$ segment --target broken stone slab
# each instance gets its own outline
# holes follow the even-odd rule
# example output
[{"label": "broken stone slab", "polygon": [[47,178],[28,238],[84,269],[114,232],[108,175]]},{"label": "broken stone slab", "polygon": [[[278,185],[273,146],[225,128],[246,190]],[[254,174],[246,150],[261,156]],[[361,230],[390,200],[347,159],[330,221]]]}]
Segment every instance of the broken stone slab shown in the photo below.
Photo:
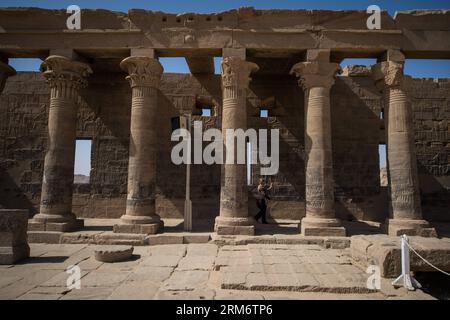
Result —
[{"label": "broken stone slab", "polygon": [[12,209],[0,209],[0,264],[13,264],[17,261],[29,257],[30,253],[30,249],[27,240],[28,210]]},{"label": "broken stone slab", "polygon": [[96,260],[103,262],[108,262],[108,263],[125,261],[131,258],[134,248],[133,246],[101,246],[96,248],[94,252]]},{"label": "broken stone slab", "polygon": [[[370,265],[375,265],[380,267],[381,276],[387,278],[393,278],[401,275],[401,258],[400,237],[391,237],[387,235],[360,235],[356,236],[352,236],[350,249],[353,264],[365,269]],[[409,240],[410,245],[424,258],[437,267],[445,271],[450,271],[450,239],[442,239],[411,236]],[[424,271],[422,272],[436,271],[414,253],[410,251],[410,267],[411,271]]]}]

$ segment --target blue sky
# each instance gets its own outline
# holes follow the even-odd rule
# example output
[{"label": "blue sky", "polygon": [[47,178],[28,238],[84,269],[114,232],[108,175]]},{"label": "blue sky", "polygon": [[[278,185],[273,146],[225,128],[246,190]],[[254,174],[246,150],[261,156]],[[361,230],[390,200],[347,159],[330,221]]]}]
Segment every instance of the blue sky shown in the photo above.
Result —
[{"label": "blue sky", "polygon": [[[420,1],[401,1],[397,0],[383,1],[346,0],[320,1],[290,0],[268,0],[249,1],[231,0],[225,1],[189,0],[169,0],[161,1],[149,0],[141,1],[135,0],[121,1],[75,0],[49,1],[17,0],[0,0],[0,7],[37,7],[53,9],[59,9],[66,8],[74,3],[82,8],[100,8],[126,12],[131,8],[138,8],[175,13],[193,12],[204,13],[223,11],[244,6],[252,6],[258,9],[327,9],[334,10],[357,9],[364,10],[370,5],[377,5],[383,10],[387,10],[392,17],[396,11],[419,9],[450,9],[450,0]],[[405,66],[405,73],[417,77],[437,78],[442,77],[450,77],[450,60],[416,60],[408,59]],[[76,165],[75,172],[88,175],[90,170],[90,141],[78,141],[77,146]],[[183,58],[160,58],[166,72],[174,72],[189,73],[189,70]],[[40,59],[11,59],[10,64],[19,71],[35,71],[39,69]],[[342,62],[342,67],[348,64],[373,64],[375,60],[365,59],[347,59]],[[380,165],[385,167],[385,153],[384,148],[380,148]],[[215,58],[216,74],[219,69],[220,58]]]}]

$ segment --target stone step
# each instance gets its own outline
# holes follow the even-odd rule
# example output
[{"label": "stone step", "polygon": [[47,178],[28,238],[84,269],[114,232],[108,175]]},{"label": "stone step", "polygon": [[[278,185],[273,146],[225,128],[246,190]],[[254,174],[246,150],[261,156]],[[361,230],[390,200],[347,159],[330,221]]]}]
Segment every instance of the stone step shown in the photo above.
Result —
[{"label": "stone step", "polygon": [[295,235],[273,235],[251,236],[227,236],[212,234],[212,242],[220,246],[229,245],[265,244],[281,244],[304,245],[302,244],[318,245],[324,248],[337,249],[342,249],[350,247],[350,238],[346,237],[332,237],[316,236],[318,237],[310,236],[303,236],[299,234]]},{"label": "stone step", "polygon": [[138,234],[114,233],[110,231],[88,231],[72,232],[36,231],[28,231],[28,243],[40,243],[57,244],[61,243],[66,244],[86,244],[109,245],[127,245],[138,246],[153,245],[176,244],[202,243],[206,243],[210,241],[211,237],[209,233],[169,233],[152,235]]}]

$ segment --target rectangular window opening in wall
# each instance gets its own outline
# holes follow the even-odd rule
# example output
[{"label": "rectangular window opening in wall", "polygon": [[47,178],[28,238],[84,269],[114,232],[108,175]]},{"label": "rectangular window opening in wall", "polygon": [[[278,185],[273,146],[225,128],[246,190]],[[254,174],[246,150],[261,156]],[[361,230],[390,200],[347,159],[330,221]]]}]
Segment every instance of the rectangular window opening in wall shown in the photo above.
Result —
[{"label": "rectangular window opening in wall", "polygon": [[386,145],[384,144],[379,144],[379,157],[380,177],[380,186],[384,187],[389,185],[388,184],[387,167],[387,166]]},{"label": "rectangular window opening in wall", "polygon": [[260,118],[267,118],[269,113],[267,109],[261,109],[260,112]]},{"label": "rectangular window opening in wall", "polygon": [[221,74],[221,65],[222,57],[214,57],[214,70],[215,70],[214,74],[219,75]]},{"label": "rectangular window opening in wall", "polygon": [[77,139],[76,142],[75,156],[74,175],[74,184],[90,184],[91,159],[91,154],[92,140],[88,139]]},{"label": "rectangular window opening in wall", "polygon": [[37,58],[11,58],[8,60],[8,64],[12,67],[18,72],[38,72],[40,71],[40,67],[43,61],[41,59]]},{"label": "rectangular window opening in wall", "polygon": [[211,117],[212,115],[212,109],[210,108],[204,108],[206,107],[202,108],[202,116],[205,117]]}]

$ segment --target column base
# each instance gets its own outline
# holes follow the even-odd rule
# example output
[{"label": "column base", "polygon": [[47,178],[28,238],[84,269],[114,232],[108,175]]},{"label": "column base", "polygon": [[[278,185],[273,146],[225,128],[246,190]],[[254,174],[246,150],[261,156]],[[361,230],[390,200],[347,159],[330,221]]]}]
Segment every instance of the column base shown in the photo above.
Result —
[{"label": "column base", "polygon": [[427,221],[423,220],[396,219],[387,219],[383,227],[384,232],[391,236],[399,236],[405,234],[409,236],[435,237],[437,237],[437,234],[435,228],[431,227]]},{"label": "column base", "polygon": [[47,231],[68,232],[75,231],[84,228],[84,219],[77,219],[75,215],[71,214],[62,216],[58,215],[42,214],[36,214],[28,223],[28,231]]},{"label": "column base", "polygon": [[122,215],[120,223],[113,226],[113,233],[121,233],[144,234],[156,234],[164,228],[164,223],[158,215],[150,216],[136,216]]},{"label": "column base", "polygon": [[25,243],[20,245],[11,247],[0,247],[0,265],[8,265],[13,264],[18,261],[24,259],[28,258],[30,255],[30,249],[29,244]]},{"label": "column base", "polygon": [[346,236],[346,232],[345,228],[341,225],[341,221],[338,219],[313,218],[309,217],[306,217],[301,220],[300,227],[300,231],[302,235],[307,236],[335,236],[344,237]]},{"label": "column base", "polygon": [[235,217],[237,218],[231,217],[223,217],[217,216],[215,222],[214,231],[219,235],[246,235],[250,236],[254,235],[254,222],[250,217],[243,218]]}]

